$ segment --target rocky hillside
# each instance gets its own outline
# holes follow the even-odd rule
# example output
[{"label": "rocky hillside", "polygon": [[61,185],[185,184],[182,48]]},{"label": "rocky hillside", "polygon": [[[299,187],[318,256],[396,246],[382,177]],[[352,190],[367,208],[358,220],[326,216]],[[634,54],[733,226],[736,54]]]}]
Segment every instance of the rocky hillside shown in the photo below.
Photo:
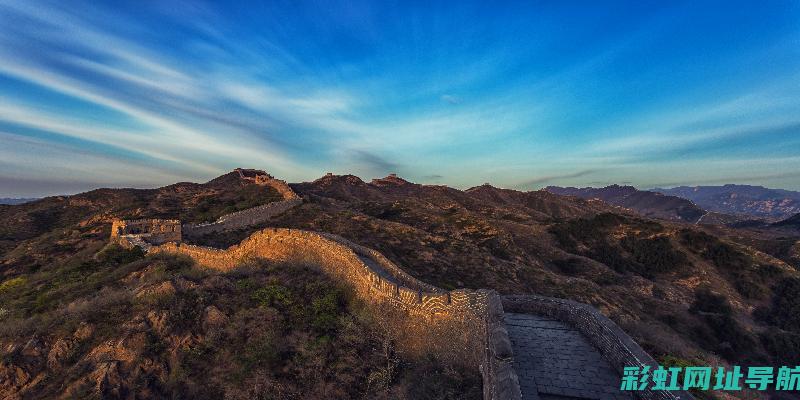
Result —
[{"label": "rocky hillside", "polygon": [[775,221],[789,217],[800,212],[800,192],[777,189],[770,189],[758,186],[728,184],[723,186],[702,186],[690,187],[684,186],[667,189],[656,188],[652,190],[668,195],[681,197],[692,201],[704,209],[721,213],[771,219]]},{"label": "rocky hillside", "polygon": [[[228,175],[205,184],[178,184],[150,191],[104,190],[0,208],[5,226],[0,264],[0,308],[3,394],[27,392],[30,398],[49,398],[66,392],[108,398],[132,398],[130,388],[141,384],[155,394],[177,397],[246,398],[257,388],[287,398],[479,398],[479,375],[438,361],[398,354],[374,315],[366,315],[345,289],[301,265],[248,265],[228,274],[210,273],[180,259],[147,257],[105,246],[113,216],[161,216],[196,221],[213,219],[229,207],[257,200],[249,191],[255,190]],[[800,363],[800,276],[792,262],[798,237],[773,235],[721,226],[700,226],[679,220],[650,219],[603,201],[562,196],[546,191],[522,192],[484,185],[462,191],[444,186],[419,185],[393,176],[366,182],[355,176],[328,175],[312,182],[291,184],[306,201],[264,225],[331,232],[381,252],[415,277],[443,288],[493,288],[504,294],[533,293],[589,302],[608,315],[665,365],[784,365]],[[200,238],[196,243],[224,247],[240,242],[260,226]]]},{"label": "rocky hillside", "polygon": [[696,223],[707,212],[692,202],[682,198],[649,191],[643,191],[630,186],[611,185],[603,188],[594,188],[590,187],[582,188],[567,187],[565,188],[553,186],[547,187],[547,191],[561,195],[579,197],[585,199],[599,199],[613,205],[631,209],[642,215],[647,217]]},{"label": "rocky hillside", "polygon": [[109,399],[159,398],[226,399],[276,398],[281,399],[380,398],[391,399],[472,399],[481,398],[480,373],[420,354],[408,355],[395,348],[398,339],[383,315],[373,315],[343,287],[307,265],[256,263],[244,265],[226,274],[198,268],[191,260],[173,257],[143,257],[143,253],[107,245],[112,217],[163,217],[197,221],[212,220],[225,213],[281,198],[273,190],[241,181],[236,174],[228,174],[204,184],[183,183],[152,190],[102,189],[78,195],[43,199],[34,203],[2,208],[4,246],[0,253],[0,399],[96,398]]},{"label": "rocky hillside", "polygon": [[[99,189],[71,196],[54,196],[19,205],[0,205],[0,251],[2,255],[0,275],[40,268],[50,257],[71,255],[70,249],[85,247],[88,242],[106,239],[106,233],[113,218],[135,219],[140,218],[176,218],[186,222],[214,221],[220,215],[283,199],[272,187],[249,184],[240,180],[237,173],[232,172],[204,184],[190,183],[179,183],[156,189]],[[27,246],[20,246],[21,242],[30,243],[43,251],[31,252]]]},{"label": "rocky hillside", "polygon": [[[354,176],[327,176],[312,182],[292,185],[295,190],[312,200],[272,222],[282,226],[332,232],[381,251],[416,277],[441,287],[493,288],[503,293],[534,293],[569,298],[594,304],[628,331],[649,351],[665,362],[754,364],[800,362],[800,327],[785,319],[799,308],[782,300],[797,287],[798,271],[786,262],[733,239],[730,228],[648,219],[599,201],[560,196],[546,191],[524,192],[481,186],[464,191],[441,186],[417,185],[392,176],[367,183]],[[229,244],[248,234],[242,232],[229,237]]]}]

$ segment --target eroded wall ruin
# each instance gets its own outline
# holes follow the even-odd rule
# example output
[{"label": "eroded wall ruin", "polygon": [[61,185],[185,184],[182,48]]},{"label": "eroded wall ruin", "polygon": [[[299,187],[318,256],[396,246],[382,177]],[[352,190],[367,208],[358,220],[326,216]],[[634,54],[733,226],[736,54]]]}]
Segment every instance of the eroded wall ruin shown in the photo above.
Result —
[{"label": "eroded wall ruin", "polygon": [[127,236],[134,236],[139,238],[148,243],[157,245],[169,242],[180,242],[182,237],[182,228],[179,220],[156,219],[139,219],[135,220],[115,220],[112,222],[111,237],[111,241],[118,241],[120,237]]}]

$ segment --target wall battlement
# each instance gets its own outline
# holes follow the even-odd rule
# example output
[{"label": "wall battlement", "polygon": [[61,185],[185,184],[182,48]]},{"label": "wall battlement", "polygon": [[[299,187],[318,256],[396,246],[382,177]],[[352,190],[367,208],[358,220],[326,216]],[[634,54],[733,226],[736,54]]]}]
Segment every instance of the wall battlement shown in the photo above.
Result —
[{"label": "wall battlement", "polygon": [[269,203],[259,206],[225,215],[219,218],[215,222],[196,224],[182,224],[182,231],[185,236],[189,238],[196,237],[215,232],[238,229],[259,224],[268,220],[301,204],[303,200],[298,197],[290,199]]},{"label": "wall battlement", "polygon": [[348,282],[367,298],[382,297],[395,303],[410,312],[433,315],[446,313],[453,308],[473,310],[480,315],[486,306],[481,299],[486,296],[484,291],[457,290],[449,292],[418,280],[372,250],[351,243],[345,239],[332,235],[294,229],[268,228],[255,233],[240,243],[224,250],[187,244],[169,243],[150,248],[151,253],[163,252],[189,255],[201,265],[211,268],[227,271],[249,259],[262,258],[275,261],[312,264],[320,266],[327,272]]},{"label": "wall battlement", "polygon": [[431,344],[421,344],[442,353],[459,353],[460,357],[481,370],[484,380],[485,399],[521,399],[517,376],[513,369],[510,342],[504,326],[501,299],[495,291],[483,289],[475,290],[463,289],[448,291],[423,282],[409,275],[377,251],[358,245],[336,235],[284,228],[267,228],[253,234],[239,244],[224,250],[187,244],[171,243],[150,247],[148,253],[186,254],[205,267],[227,271],[250,259],[260,258],[274,261],[312,264],[321,268],[325,273],[348,284],[360,298],[370,303],[387,304],[406,313],[430,338],[421,340],[446,344],[447,350]]}]

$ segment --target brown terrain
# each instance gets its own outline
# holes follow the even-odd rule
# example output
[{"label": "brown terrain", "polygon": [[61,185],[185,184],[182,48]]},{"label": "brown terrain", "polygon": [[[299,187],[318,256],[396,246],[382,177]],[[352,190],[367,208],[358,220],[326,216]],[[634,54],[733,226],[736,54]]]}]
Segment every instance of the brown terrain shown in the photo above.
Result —
[{"label": "brown terrain", "polygon": [[[474,373],[432,358],[410,357],[395,349],[391,333],[345,289],[308,266],[258,262],[223,273],[202,269],[182,257],[150,256],[108,244],[112,219],[163,218],[194,222],[212,222],[222,215],[281,199],[276,190],[244,181],[233,172],[203,184],[181,183],[154,190],[103,189],[72,196],[50,197],[22,205],[0,205],[0,352],[0,398],[95,398],[255,398],[256,393],[270,393],[276,398],[480,398],[480,378]],[[739,228],[721,225],[694,225],[692,218],[637,215],[631,208],[544,191],[522,192],[484,185],[463,191],[443,186],[418,185],[393,175],[367,183],[355,176],[327,175],[315,181],[290,185],[304,200],[302,204],[261,225],[191,239],[197,244],[225,248],[268,226],[332,233],[377,250],[417,279],[442,288],[492,288],[503,294],[539,294],[590,303],[612,319],[664,365],[795,365],[800,362],[800,280],[797,273],[800,232],[793,225]]]}]

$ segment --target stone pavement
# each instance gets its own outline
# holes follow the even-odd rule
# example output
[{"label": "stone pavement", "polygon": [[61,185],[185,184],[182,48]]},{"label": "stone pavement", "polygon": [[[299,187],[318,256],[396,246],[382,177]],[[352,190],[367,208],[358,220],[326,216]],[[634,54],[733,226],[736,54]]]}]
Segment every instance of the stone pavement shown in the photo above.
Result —
[{"label": "stone pavement", "polygon": [[514,356],[514,367],[519,377],[523,400],[590,399],[615,400],[632,399],[631,394],[619,391],[620,377],[603,358],[597,350],[576,330],[561,322],[544,317],[528,314],[505,313],[505,321],[511,342]]},{"label": "stone pavement", "polygon": [[400,284],[395,277],[373,260],[363,255],[357,254],[358,257],[368,266],[379,275],[383,278],[392,283]]}]

